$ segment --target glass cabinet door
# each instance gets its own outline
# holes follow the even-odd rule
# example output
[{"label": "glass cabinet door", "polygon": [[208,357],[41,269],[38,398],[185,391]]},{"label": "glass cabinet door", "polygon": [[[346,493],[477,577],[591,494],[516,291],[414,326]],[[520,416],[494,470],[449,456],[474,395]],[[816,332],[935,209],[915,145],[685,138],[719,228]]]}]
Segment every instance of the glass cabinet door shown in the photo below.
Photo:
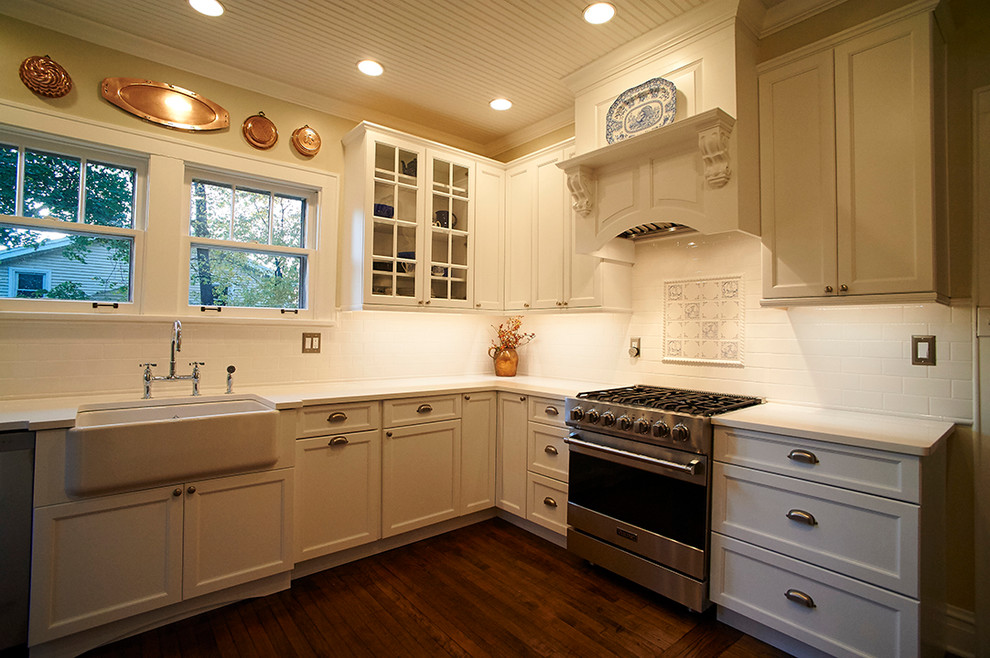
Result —
[{"label": "glass cabinet door", "polygon": [[431,185],[429,256],[429,276],[428,299],[441,304],[446,301],[455,306],[466,305],[469,301],[469,202],[471,167],[467,165],[432,156],[430,177]]},{"label": "glass cabinet door", "polygon": [[418,214],[420,191],[418,185],[418,168],[421,154],[415,151],[375,141],[374,148],[374,166],[371,251],[371,297],[377,299],[408,300],[413,303],[417,296],[417,264]]}]

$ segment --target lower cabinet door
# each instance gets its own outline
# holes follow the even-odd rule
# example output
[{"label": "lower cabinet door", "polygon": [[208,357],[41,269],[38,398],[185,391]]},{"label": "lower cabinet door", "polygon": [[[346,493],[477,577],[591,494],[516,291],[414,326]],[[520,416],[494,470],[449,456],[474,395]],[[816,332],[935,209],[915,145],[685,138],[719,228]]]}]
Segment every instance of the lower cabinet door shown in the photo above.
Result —
[{"label": "lower cabinet door", "polygon": [[296,441],[294,540],[296,563],[376,540],[380,537],[381,497],[381,430],[374,430],[343,435],[320,437]]},{"label": "lower cabinet door", "polygon": [[289,570],[293,566],[292,551],[293,468],[211,479],[184,485],[185,513],[183,540],[183,598],[187,599]]},{"label": "lower cabinet door", "polygon": [[461,484],[461,514],[466,514],[493,507],[495,503],[496,477],[496,418],[497,408],[495,391],[463,394],[462,409]]},{"label": "lower cabinet door", "polygon": [[865,656],[908,658],[919,655],[919,605],[917,601],[833,572],[712,532],[710,598],[719,605],[835,656]]},{"label": "lower cabinet door", "polygon": [[459,514],[460,498],[461,420],[454,420],[386,429],[383,441],[382,461],[382,536],[388,537],[453,518]]},{"label": "lower cabinet door", "polygon": [[562,535],[566,535],[567,527],[567,504],[568,484],[531,472],[528,476],[528,488],[529,494],[527,519]]},{"label": "lower cabinet door", "polygon": [[180,601],[182,597],[182,539],[183,493],[174,486],[153,489],[37,508],[34,515],[29,644],[34,645]]}]

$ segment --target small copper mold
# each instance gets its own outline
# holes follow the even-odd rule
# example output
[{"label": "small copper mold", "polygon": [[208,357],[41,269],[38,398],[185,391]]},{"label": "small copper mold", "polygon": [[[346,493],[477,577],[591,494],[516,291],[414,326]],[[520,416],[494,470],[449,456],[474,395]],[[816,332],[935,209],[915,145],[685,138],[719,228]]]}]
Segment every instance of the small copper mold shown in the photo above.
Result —
[{"label": "small copper mold", "polygon": [[278,141],[278,134],[277,129],[274,123],[264,115],[264,111],[249,117],[243,122],[242,131],[245,138],[253,147],[263,150],[271,148]]},{"label": "small copper mold", "polygon": [[176,129],[192,131],[201,131],[222,129],[229,126],[229,113],[216,103],[192,91],[171,84],[135,78],[105,78],[101,84],[102,94],[105,99],[124,110],[150,122]]},{"label": "small copper mold", "polygon": [[292,133],[291,142],[294,147],[301,155],[310,157],[316,155],[319,151],[321,147],[321,139],[318,133],[307,124],[302,127],[298,128]]},{"label": "small copper mold", "polygon": [[66,70],[47,55],[27,57],[21,64],[19,70],[20,79],[26,87],[35,93],[46,97],[57,98],[64,96],[72,90],[72,81]]}]

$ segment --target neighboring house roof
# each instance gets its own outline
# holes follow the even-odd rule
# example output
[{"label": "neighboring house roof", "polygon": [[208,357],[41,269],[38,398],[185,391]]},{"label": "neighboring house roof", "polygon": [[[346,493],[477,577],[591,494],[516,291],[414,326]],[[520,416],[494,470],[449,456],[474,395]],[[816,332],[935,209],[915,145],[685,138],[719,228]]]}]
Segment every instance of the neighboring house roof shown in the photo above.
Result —
[{"label": "neighboring house roof", "polygon": [[31,246],[14,248],[0,251],[0,262],[14,259],[25,256],[31,256],[63,248],[69,244],[70,239],[68,237],[49,241],[35,247]]}]

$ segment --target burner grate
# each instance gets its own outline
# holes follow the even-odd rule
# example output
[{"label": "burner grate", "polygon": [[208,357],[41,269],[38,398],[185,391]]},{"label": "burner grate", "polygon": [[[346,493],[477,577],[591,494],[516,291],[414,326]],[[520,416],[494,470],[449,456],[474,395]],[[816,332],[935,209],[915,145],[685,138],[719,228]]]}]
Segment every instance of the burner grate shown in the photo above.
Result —
[{"label": "burner grate", "polygon": [[608,403],[650,408],[673,412],[703,416],[711,416],[762,403],[762,398],[745,396],[640,385],[579,393],[578,398]]}]

